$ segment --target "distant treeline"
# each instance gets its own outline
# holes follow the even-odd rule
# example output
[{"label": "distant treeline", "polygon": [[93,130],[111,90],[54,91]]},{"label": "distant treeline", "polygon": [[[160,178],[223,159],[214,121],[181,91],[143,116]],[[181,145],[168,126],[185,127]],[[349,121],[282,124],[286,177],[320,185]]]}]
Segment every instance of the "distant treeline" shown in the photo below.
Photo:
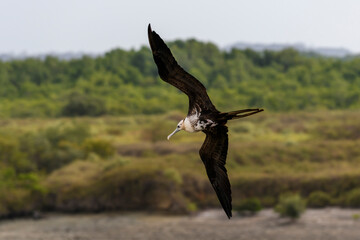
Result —
[{"label": "distant treeline", "polygon": [[[0,63],[0,117],[38,117],[119,115],[163,113],[175,109],[185,111],[187,107],[187,98],[178,90],[160,80],[150,51],[146,46],[140,49],[128,51],[117,49],[95,58],[87,57],[65,61],[49,56],[44,60],[34,59],[16,60]],[[216,45],[192,40],[172,42],[168,44],[176,58],[183,67],[201,81],[207,88],[210,96],[219,110],[226,110],[247,107],[262,107],[274,111],[333,109],[351,109],[360,107],[360,57],[346,60],[304,55],[290,48],[279,52],[266,51],[261,53],[250,50],[233,50],[229,52],[220,50]]]}]

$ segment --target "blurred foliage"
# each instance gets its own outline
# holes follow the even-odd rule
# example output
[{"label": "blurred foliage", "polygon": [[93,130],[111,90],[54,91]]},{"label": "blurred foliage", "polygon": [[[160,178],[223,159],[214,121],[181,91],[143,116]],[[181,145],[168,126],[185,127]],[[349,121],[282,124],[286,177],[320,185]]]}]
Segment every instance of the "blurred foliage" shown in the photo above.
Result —
[{"label": "blurred foliage", "polygon": [[[188,105],[186,96],[175,88],[160,80],[150,51],[146,46],[136,50],[115,49],[97,58],[84,57],[65,61],[49,56],[42,60],[33,58],[0,62],[0,117],[43,117],[154,114],[167,113],[168,109],[185,111]],[[342,109],[355,109],[360,107],[360,58],[338,59],[304,55],[292,49],[287,49],[277,52],[268,51],[256,52],[249,49],[225,51],[221,50],[215,45],[190,39],[186,41],[177,40],[168,44],[178,61],[185,69],[199,79],[207,88],[210,96],[216,106],[224,111],[250,107],[261,107],[271,111]]]},{"label": "blurred foliage", "polygon": [[97,97],[89,96],[84,94],[80,94],[76,92],[73,93],[68,96],[68,103],[64,106],[62,111],[62,115],[67,116],[98,116],[102,115],[106,113],[106,109],[104,107],[105,103],[104,102],[101,98]]},{"label": "blurred foliage", "polygon": [[0,163],[0,218],[4,217],[19,216],[26,214],[32,213],[36,209],[41,208],[41,199],[46,195],[47,191],[46,187],[41,183],[41,175],[34,173],[18,173],[13,167],[5,166]]},{"label": "blurred foliage", "polygon": [[234,210],[237,211],[241,212],[239,213],[245,212],[249,212],[252,214],[254,214],[258,212],[263,208],[261,202],[258,198],[250,198],[242,200],[240,204],[236,206],[234,206]]},{"label": "blurred foliage", "polygon": [[310,207],[318,208],[322,208],[330,205],[332,200],[331,196],[327,193],[320,191],[314,191],[316,192],[312,192],[307,199],[307,205]]},{"label": "blurred foliage", "polygon": [[183,180],[182,181],[182,176],[180,174],[176,169],[172,168],[168,168],[164,170],[164,175],[174,182],[174,183],[178,184],[182,184]]},{"label": "blurred foliage", "polygon": [[116,150],[113,145],[109,141],[101,139],[87,139],[82,145],[84,149],[86,154],[94,153],[101,157],[102,158],[106,158],[110,157],[114,155]]},{"label": "blurred foliage", "polygon": [[79,125],[75,124],[65,125],[59,124],[61,125],[54,126],[35,132],[29,132],[21,136],[19,140],[21,147],[21,151],[27,154],[29,160],[36,165],[38,170],[44,170],[48,172],[58,168],[73,161],[84,157],[85,153],[81,146],[81,145],[86,138],[90,136],[90,132],[86,125]]},{"label": "blurred foliage", "polygon": [[346,198],[346,204],[349,208],[350,207],[360,208],[360,188],[356,188],[347,193]]},{"label": "blurred foliage", "polygon": [[292,219],[296,219],[300,218],[301,214],[306,210],[306,202],[297,194],[285,194],[280,196],[278,204],[274,208],[276,212],[277,212],[283,217],[288,217]]},{"label": "blurred foliage", "polygon": [[[198,152],[205,137],[203,133],[191,134],[180,132],[167,142],[166,137],[185,115],[178,112],[172,112],[162,115],[143,115],[119,117],[113,116],[48,119],[44,118],[0,119],[0,216],[16,216],[30,213],[39,209],[75,212],[82,211],[127,210],[145,210],[181,213],[212,207],[219,207],[219,203],[210,183]],[[345,128],[358,129],[360,122],[360,111],[320,111],[311,113],[307,112],[287,113],[262,113],[247,119],[229,122],[229,151],[226,165],[231,183],[234,208],[257,209],[259,201],[263,207],[275,207],[277,200],[284,192],[297,192],[308,201],[310,207],[340,206],[345,207],[357,207],[360,178],[360,138],[355,134],[344,134]],[[322,134],[325,125],[329,127],[328,131],[331,135]],[[159,119],[165,123],[158,126]]]}]

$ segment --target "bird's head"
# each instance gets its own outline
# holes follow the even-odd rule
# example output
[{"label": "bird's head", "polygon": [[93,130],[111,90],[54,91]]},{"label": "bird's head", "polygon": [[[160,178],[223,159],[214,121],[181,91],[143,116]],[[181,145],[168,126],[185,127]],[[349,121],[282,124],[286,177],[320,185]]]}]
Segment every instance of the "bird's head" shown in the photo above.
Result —
[{"label": "bird's head", "polygon": [[171,137],[178,132],[185,129],[184,123],[184,119],[182,120],[178,123],[176,128],[167,138],[169,141],[170,137]]}]

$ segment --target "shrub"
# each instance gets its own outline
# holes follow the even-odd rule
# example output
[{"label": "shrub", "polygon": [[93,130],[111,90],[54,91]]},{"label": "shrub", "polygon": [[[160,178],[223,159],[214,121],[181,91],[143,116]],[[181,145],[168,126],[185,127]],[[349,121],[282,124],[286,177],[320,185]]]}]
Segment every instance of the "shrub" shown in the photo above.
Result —
[{"label": "shrub", "polygon": [[66,125],[62,126],[63,124],[54,127],[54,129],[50,128],[46,129],[45,133],[48,139],[54,139],[52,138],[58,139],[58,142],[62,140],[75,143],[80,144],[87,138],[91,136],[90,130],[90,126],[86,123],[72,122],[72,124],[70,125]]},{"label": "shrub", "polygon": [[351,207],[356,207],[356,208],[360,207],[360,188],[356,188],[346,194],[345,199],[346,206]]},{"label": "shrub", "polygon": [[83,143],[83,147],[87,155],[90,153],[94,153],[100,156],[100,157],[107,158],[115,154],[115,149],[113,145],[109,141],[100,139],[88,139]]},{"label": "shrub", "polygon": [[[162,121],[162,122],[160,126],[157,122],[150,122],[148,126],[142,130],[142,138],[143,140],[152,142],[165,141],[167,137],[174,129],[177,125],[176,124],[178,123],[171,121]],[[178,133],[177,138],[179,138],[180,134],[179,135]]]},{"label": "shrub", "polygon": [[261,210],[262,209],[262,205],[259,199],[255,198],[250,198],[242,201],[238,206],[234,208],[236,211],[245,212],[249,212],[254,214]]},{"label": "shrub", "polygon": [[182,184],[183,180],[181,174],[178,172],[179,171],[173,168],[168,168],[166,169],[165,169],[163,173],[164,173],[165,177],[166,177],[171,180],[175,182],[174,183],[178,184]]},{"label": "shrub", "polygon": [[318,208],[320,208],[328,206],[331,202],[331,196],[328,194],[324,192],[320,191],[316,191],[311,193],[307,200],[307,205],[311,207]]},{"label": "shrub", "polygon": [[67,104],[63,107],[62,111],[62,115],[65,116],[98,116],[102,115],[106,113],[105,102],[100,98],[89,96],[75,92],[68,97],[68,101]]},{"label": "shrub", "polygon": [[0,168],[0,218],[5,217],[18,216],[23,215],[27,215],[36,209],[41,206],[41,200],[47,190],[41,183],[40,176],[35,173],[26,173],[16,174],[15,170],[11,167],[5,167]]},{"label": "shrub", "polygon": [[18,142],[14,140],[10,139],[0,138],[0,163],[6,164],[11,166],[15,168],[16,172],[28,172],[32,170],[34,170],[35,167],[33,163],[28,160],[26,154],[22,153],[19,146]]},{"label": "shrub", "polygon": [[196,212],[198,209],[198,207],[196,203],[192,202],[188,202],[187,207],[186,207],[189,212]]},{"label": "shrub", "polygon": [[84,152],[79,145],[84,142],[85,139],[90,136],[90,132],[89,127],[85,124],[80,125],[80,124],[75,123],[71,125],[65,125],[61,124],[56,126],[49,127],[39,132],[30,132],[20,137],[19,139],[21,151],[27,155],[30,161],[36,165],[37,169],[50,172],[67,164],[73,161],[84,157]]},{"label": "shrub", "polygon": [[159,170],[150,169],[154,167],[145,168],[135,167],[129,164],[110,167],[112,159],[108,162],[76,161],[50,174],[46,181],[46,185],[49,189],[49,193],[46,197],[47,208],[73,212],[80,211],[121,210],[137,210],[142,209],[167,211],[175,213],[185,213],[191,210],[193,206],[187,206],[188,200],[184,197],[177,184],[171,181]]},{"label": "shrub", "polygon": [[276,205],[274,210],[279,213],[281,217],[288,217],[292,219],[298,219],[305,210],[306,208],[306,204],[304,200],[297,194],[293,195],[284,195],[280,196],[279,203]]}]

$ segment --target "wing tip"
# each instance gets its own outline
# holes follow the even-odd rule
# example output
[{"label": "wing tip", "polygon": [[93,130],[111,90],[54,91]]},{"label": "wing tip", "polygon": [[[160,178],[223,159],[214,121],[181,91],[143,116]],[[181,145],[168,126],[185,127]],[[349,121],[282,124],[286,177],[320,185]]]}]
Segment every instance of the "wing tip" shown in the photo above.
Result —
[{"label": "wing tip", "polygon": [[221,200],[220,202],[222,206],[224,211],[226,214],[229,220],[232,216],[232,208],[231,199],[230,202],[225,203],[224,201],[224,204]]},{"label": "wing tip", "polygon": [[230,220],[232,216],[232,212],[231,209],[226,211],[225,209],[225,212],[229,220]]},{"label": "wing tip", "polygon": [[151,50],[154,51],[154,46],[153,33],[154,33],[151,27],[151,26],[150,22],[148,25],[148,38]]},{"label": "wing tip", "polygon": [[222,207],[228,218],[229,220],[232,216],[232,204],[231,189],[229,184],[229,192],[227,192],[221,191],[221,189],[215,185],[213,183],[212,185],[215,191],[219,201]]}]

